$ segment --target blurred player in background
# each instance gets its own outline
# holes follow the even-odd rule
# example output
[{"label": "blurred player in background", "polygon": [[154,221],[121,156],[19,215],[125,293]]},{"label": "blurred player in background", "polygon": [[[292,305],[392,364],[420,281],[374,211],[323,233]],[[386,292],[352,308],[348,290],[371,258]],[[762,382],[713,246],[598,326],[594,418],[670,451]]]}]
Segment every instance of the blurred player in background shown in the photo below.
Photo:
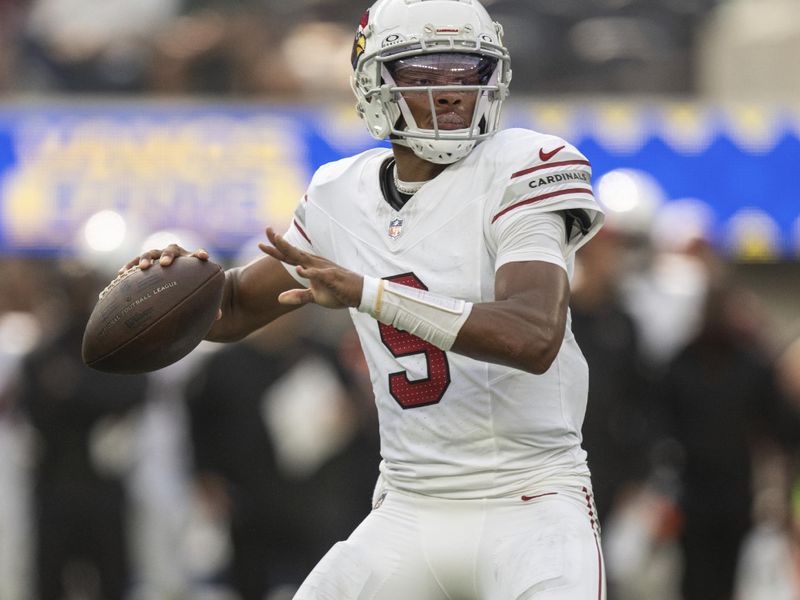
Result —
[{"label": "blurred player in background", "polygon": [[658,382],[657,403],[661,433],[679,449],[671,464],[681,485],[678,500],[683,522],[680,543],[683,555],[682,596],[684,600],[726,600],[734,596],[736,574],[742,544],[752,527],[754,492],[760,491],[752,470],[767,449],[787,451],[794,445],[800,431],[779,390],[773,360],[768,350],[754,297],[721,276],[709,289],[705,299],[703,320],[699,332],[673,359]]},{"label": "blurred player in background", "polygon": [[[229,577],[241,600],[262,600],[277,589],[295,588],[334,542],[347,535],[369,510],[370,487],[378,461],[377,433],[368,409],[359,408],[372,400],[371,394],[363,403],[358,391],[356,366],[349,363],[359,358],[358,349],[339,359],[339,352],[308,338],[308,315],[293,313],[239,342],[212,354],[193,377],[186,392],[196,479],[205,504],[230,524],[231,560]],[[295,413],[302,413],[302,429],[294,424]]]},{"label": "blurred player in background", "polygon": [[596,500],[602,526],[606,524],[615,507],[641,487],[647,476],[649,452],[649,408],[645,402],[651,395],[648,385],[648,371],[643,365],[637,324],[626,309],[620,296],[620,282],[624,269],[624,238],[607,225],[578,256],[578,273],[572,286],[571,303],[572,329],[590,366],[589,403],[583,425],[583,446],[589,456]]},{"label": "blurred player in background", "polygon": [[[97,284],[97,275],[78,265],[67,264],[54,271],[52,288],[46,296],[54,304],[51,309],[58,320],[54,324],[52,337],[44,340],[23,362],[20,377],[19,402],[35,432],[38,450],[33,468],[33,511],[35,530],[35,597],[39,600],[57,600],[73,594],[108,599],[124,597],[131,583],[130,562],[126,524],[129,506],[125,480],[129,458],[124,452],[108,452],[131,434],[140,407],[145,403],[147,380],[143,375],[123,377],[89,369],[79,360],[84,324],[88,318]],[[66,291],[66,297],[59,298],[58,289]]]},{"label": "blurred player in background", "polygon": [[[592,195],[590,163],[576,148],[558,137],[521,129],[497,130],[511,75],[509,55],[502,41],[502,29],[476,0],[380,0],[362,17],[352,53],[357,108],[374,138],[391,140],[392,150],[378,148],[318,169],[284,237],[268,228],[264,259],[228,272],[221,316],[208,336],[215,341],[235,341],[307,302],[350,311],[368,362],[379,414],[383,458],[370,514],[346,541],[336,544],[311,573],[295,597],[299,599],[504,600],[534,598],[568,600],[605,598],[604,575],[596,513],[580,430],[586,406],[588,379],[587,365],[570,330],[568,304],[575,251],[598,231],[603,216]],[[157,259],[164,266],[187,251],[175,245],[143,254],[130,263],[146,269]]]}]

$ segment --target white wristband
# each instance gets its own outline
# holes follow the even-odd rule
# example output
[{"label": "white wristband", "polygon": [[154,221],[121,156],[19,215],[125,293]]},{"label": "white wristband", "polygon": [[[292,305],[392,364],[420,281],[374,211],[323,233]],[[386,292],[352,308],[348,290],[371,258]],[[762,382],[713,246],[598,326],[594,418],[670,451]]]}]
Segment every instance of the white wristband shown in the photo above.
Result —
[{"label": "white wristband", "polygon": [[378,299],[379,291],[382,295],[383,284],[384,280],[372,277],[364,276],[363,279],[361,302],[357,310],[370,314],[376,318],[372,311],[376,309],[379,311]]},{"label": "white wristband", "polygon": [[379,321],[415,335],[445,351],[450,350],[461,328],[471,312],[472,303],[384,280],[365,276],[362,288],[362,298],[358,310],[369,314]]}]

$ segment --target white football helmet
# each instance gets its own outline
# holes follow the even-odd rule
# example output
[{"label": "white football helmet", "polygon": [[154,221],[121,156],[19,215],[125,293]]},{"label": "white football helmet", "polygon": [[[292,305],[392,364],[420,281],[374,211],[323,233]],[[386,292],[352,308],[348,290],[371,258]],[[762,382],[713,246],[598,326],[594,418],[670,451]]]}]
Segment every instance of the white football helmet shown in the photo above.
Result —
[{"label": "white football helmet", "polygon": [[[357,111],[365,121],[371,135],[377,139],[391,138],[392,142],[410,147],[416,155],[427,161],[440,164],[450,164],[466,156],[477,142],[494,134],[499,125],[501,106],[507,96],[511,74],[509,53],[502,43],[503,27],[492,20],[478,0],[378,0],[363,16],[355,39],[352,56],[354,72],[351,81],[357,100]],[[442,127],[437,118],[435,95],[444,92],[473,93],[476,99],[471,121],[462,127]],[[417,123],[402,93],[426,94],[429,105],[432,128],[421,128]],[[401,86],[395,81],[396,69],[409,66],[413,69],[433,71],[434,77]],[[436,70],[454,74],[469,72],[475,77],[454,83],[446,77],[435,77]]]}]

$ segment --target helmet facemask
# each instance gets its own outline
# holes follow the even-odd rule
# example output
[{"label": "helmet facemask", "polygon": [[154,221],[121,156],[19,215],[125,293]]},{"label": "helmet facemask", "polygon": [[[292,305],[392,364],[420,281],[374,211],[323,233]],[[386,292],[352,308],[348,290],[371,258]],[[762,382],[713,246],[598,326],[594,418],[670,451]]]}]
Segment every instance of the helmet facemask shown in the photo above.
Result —
[{"label": "helmet facemask", "polygon": [[[390,138],[393,143],[408,146],[420,159],[439,164],[450,164],[466,156],[478,142],[493,135],[498,128],[502,102],[507,96],[511,74],[508,51],[498,42],[503,28],[491,22],[482,7],[476,18],[487,32],[469,23],[459,27],[438,27],[426,25],[419,34],[390,33],[381,40],[376,39],[376,27],[360,29],[356,44],[361,43],[362,53],[354,59],[353,89],[359,101],[357,107],[371,134],[378,139]],[[461,104],[458,109],[448,110],[448,103]],[[464,107],[474,105],[471,114],[464,114]],[[377,43],[382,44],[379,49],[368,52]]]},{"label": "helmet facemask", "polygon": [[[408,146],[418,155],[431,162],[444,163],[454,162],[467,154],[477,141],[488,136],[487,118],[496,92],[497,60],[476,54],[438,53],[385,61],[382,70],[383,79],[389,86],[400,118],[395,121],[391,134],[395,143]],[[412,104],[423,121],[419,124],[412,111]],[[463,108],[471,105],[473,109],[464,112]]]}]

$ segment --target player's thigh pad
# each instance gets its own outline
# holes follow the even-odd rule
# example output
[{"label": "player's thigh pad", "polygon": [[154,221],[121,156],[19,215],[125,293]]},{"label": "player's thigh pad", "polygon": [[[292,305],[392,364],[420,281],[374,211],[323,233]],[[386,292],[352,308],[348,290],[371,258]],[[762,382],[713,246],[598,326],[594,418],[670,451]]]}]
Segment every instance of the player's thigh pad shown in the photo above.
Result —
[{"label": "player's thigh pad", "polygon": [[487,522],[486,539],[491,541],[486,549],[486,564],[491,570],[482,577],[485,600],[605,600],[605,581],[600,543],[590,499],[561,493],[492,511]]}]

